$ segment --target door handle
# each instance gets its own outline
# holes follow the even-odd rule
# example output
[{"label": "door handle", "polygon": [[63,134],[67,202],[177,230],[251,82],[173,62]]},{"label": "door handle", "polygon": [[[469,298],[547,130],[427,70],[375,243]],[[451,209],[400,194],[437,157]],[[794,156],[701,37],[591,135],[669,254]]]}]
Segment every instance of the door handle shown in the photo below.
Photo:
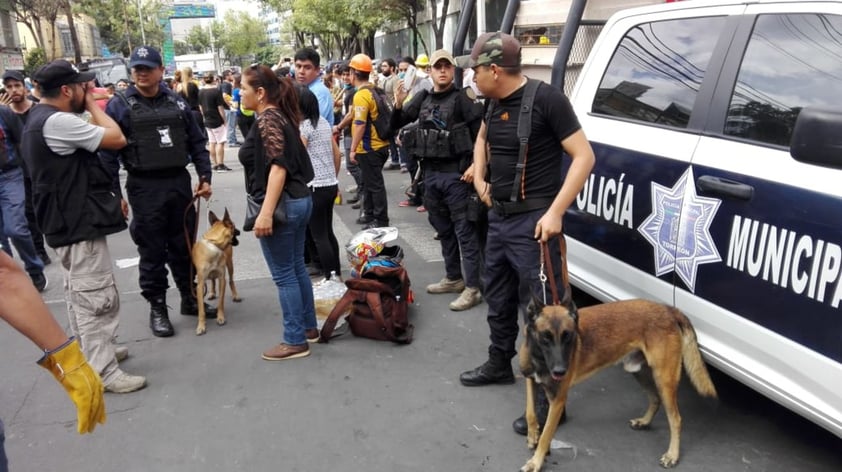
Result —
[{"label": "door handle", "polygon": [[699,177],[696,182],[697,188],[706,194],[712,194],[744,200],[749,200],[753,197],[754,187],[746,184],[731,180],[713,176],[704,175]]}]

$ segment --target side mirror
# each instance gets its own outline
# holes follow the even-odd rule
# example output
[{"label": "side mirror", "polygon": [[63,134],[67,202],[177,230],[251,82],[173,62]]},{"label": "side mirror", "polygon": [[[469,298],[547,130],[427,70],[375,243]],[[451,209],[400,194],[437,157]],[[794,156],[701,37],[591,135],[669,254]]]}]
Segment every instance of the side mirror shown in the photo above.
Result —
[{"label": "side mirror", "polygon": [[790,153],[793,158],[798,161],[821,166],[842,169],[842,112],[837,110],[808,107],[801,110],[796,120],[790,144]]}]

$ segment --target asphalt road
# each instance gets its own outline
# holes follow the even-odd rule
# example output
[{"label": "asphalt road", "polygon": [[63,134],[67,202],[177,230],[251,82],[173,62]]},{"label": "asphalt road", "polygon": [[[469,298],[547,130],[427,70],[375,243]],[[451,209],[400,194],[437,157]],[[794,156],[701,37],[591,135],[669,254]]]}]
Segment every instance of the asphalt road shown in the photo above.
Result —
[{"label": "asphalt road", "polygon": [[[251,234],[245,234],[235,251],[237,283],[243,303],[226,302],[227,326],[209,324],[206,336],[194,336],[195,318],[173,316],[178,335],[167,339],[153,338],[148,328],[148,307],[138,294],[136,252],[127,231],[109,239],[122,300],[120,342],[128,346],[132,355],[122,366],[127,372],[147,375],[149,387],[137,393],[107,396],[108,421],[89,436],[75,433],[75,410],[55,381],[35,364],[39,351],[7,327],[0,327],[0,416],[6,423],[6,446],[12,472],[59,471],[123,472],[146,471],[516,471],[530,456],[523,437],[513,434],[510,424],[523,410],[524,386],[521,378],[515,385],[468,388],[459,385],[458,374],[485,361],[488,335],[484,304],[461,314],[447,310],[451,295],[427,295],[422,287],[442,277],[441,256],[425,216],[410,208],[398,208],[408,175],[387,171],[391,221],[398,226],[417,300],[409,313],[415,325],[415,341],[406,347],[344,335],[325,345],[316,345],[310,358],[277,363],[260,360],[260,352],[280,340],[280,307],[259,248]],[[719,401],[703,400],[683,381],[679,398],[683,420],[680,471],[842,471],[842,441],[715,371]],[[650,431],[634,432],[626,421],[641,414],[647,401],[634,380],[616,366],[570,391],[567,423],[556,433],[557,444],[544,469],[550,471],[643,471],[659,469],[658,458],[666,450],[669,436],[665,416],[659,412]],[[220,213],[227,207],[238,222],[244,213],[243,176],[234,150],[228,150],[228,164],[234,172],[215,175],[211,209]],[[59,321],[66,326],[60,271],[55,263],[47,269],[51,285],[43,295]],[[336,209],[336,231],[341,244],[357,229],[355,212],[344,204]],[[170,290],[169,306],[178,308],[178,292]],[[343,171],[343,188],[351,183]]]}]

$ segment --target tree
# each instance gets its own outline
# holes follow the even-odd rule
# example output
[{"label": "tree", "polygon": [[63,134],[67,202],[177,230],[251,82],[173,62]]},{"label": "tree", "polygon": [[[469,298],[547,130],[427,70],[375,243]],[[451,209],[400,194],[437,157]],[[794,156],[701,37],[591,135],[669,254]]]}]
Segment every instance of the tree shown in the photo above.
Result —
[{"label": "tree", "polygon": [[181,55],[188,54],[192,52],[189,45],[183,41],[175,40],[173,44],[174,50],[174,55]]},{"label": "tree", "polygon": [[450,0],[442,0],[442,9],[441,16],[437,18],[438,13],[437,10],[437,0],[429,0],[431,15],[431,25],[434,32],[435,40],[435,50],[443,48],[443,38],[444,28],[449,7]]},{"label": "tree", "polygon": [[40,48],[33,48],[28,53],[24,62],[24,73],[27,77],[31,77],[38,68],[48,63],[46,54],[44,50]]},{"label": "tree", "polygon": [[225,14],[224,25],[220,42],[226,56],[230,62],[235,62],[242,63],[244,59],[253,56],[255,51],[263,44],[267,43],[267,37],[264,23],[259,19],[255,18],[244,12],[236,12],[230,11]]},{"label": "tree", "polygon": [[82,62],[81,51],[80,45],[74,19],[73,8],[70,0],[61,0],[61,7],[66,17],[71,40],[71,44],[74,51],[74,55],[75,63],[79,63]]},{"label": "tree", "polygon": [[[163,26],[159,18],[164,8],[161,0],[143,0],[139,15],[138,10],[138,2],[122,0],[74,0],[74,8],[92,17],[95,21],[100,32],[100,36],[103,42],[111,51],[118,52],[125,56],[129,55],[133,46],[137,46],[142,43],[141,24],[141,18],[147,44],[160,48],[163,44],[164,35]],[[27,1],[57,1],[55,0],[23,0]]]}]

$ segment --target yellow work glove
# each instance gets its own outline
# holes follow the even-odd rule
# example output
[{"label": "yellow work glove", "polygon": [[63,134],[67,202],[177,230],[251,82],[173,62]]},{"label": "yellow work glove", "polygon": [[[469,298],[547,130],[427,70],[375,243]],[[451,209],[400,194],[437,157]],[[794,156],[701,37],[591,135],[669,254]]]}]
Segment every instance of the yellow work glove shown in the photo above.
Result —
[{"label": "yellow work glove", "polygon": [[79,344],[74,338],[70,338],[68,342],[53,351],[46,353],[37,363],[49,371],[62,385],[77,408],[78,424],[77,431],[82,434],[94,431],[97,423],[104,424],[106,419],[105,404],[103,396],[104,390],[100,376],[91,367],[87,362],[80,349]]}]

